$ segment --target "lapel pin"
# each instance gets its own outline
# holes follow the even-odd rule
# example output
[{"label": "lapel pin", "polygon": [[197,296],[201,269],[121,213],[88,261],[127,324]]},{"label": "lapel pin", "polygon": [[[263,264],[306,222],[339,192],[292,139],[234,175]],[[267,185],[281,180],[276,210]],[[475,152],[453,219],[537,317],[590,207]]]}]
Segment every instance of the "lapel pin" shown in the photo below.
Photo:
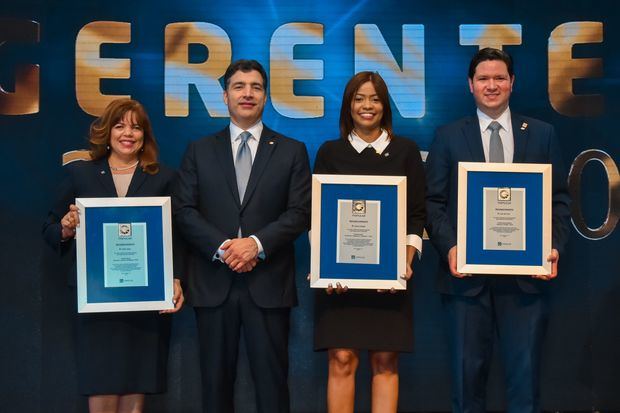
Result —
[{"label": "lapel pin", "polygon": [[269,143],[268,141],[269,145],[273,145],[274,143],[274,141],[269,141]]},{"label": "lapel pin", "polygon": [[106,173],[104,172],[106,171],[102,170],[101,169],[100,174],[104,175]]},{"label": "lapel pin", "polygon": [[389,151],[387,154],[386,152],[384,156],[387,157],[389,156]]},{"label": "lapel pin", "polygon": [[528,125],[526,122],[523,122],[520,128],[523,131],[527,129]]}]

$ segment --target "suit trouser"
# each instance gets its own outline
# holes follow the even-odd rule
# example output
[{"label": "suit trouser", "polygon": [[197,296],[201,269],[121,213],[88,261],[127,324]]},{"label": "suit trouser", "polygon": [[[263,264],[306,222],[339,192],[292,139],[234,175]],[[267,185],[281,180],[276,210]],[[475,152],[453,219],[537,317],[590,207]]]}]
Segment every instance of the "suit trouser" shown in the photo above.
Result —
[{"label": "suit trouser", "polygon": [[195,307],[199,338],[202,381],[202,395],[203,413],[234,413],[234,383],[236,379],[238,351],[241,329],[243,329],[251,374],[255,385],[257,412],[262,413],[289,413],[288,372],[288,341],[290,308],[267,309],[258,307],[251,297],[243,275],[236,275],[228,297],[223,304],[217,307]]},{"label": "suit trouser", "polygon": [[545,294],[526,294],[519,289],[514,279],[490,278],[481,292],[472,297],[443,294],[442,298],[448,320],[450,340],[452,385],[452,408],[454,413],[480,413],[486,411],[486,395],[487,381],[493,350],[494,333],[497,333],[502,361],[504,366],[505,376],[507,413],[540,413],[539,378],[541,349],[548,318],[547,300]]}]

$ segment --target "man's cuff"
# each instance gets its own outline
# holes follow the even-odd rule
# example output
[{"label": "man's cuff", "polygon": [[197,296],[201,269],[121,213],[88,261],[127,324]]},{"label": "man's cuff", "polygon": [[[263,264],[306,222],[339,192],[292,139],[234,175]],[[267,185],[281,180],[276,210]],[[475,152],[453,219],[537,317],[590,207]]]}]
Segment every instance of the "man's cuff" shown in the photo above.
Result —
[{"label": "man's cuff", "polygon": [[407,237],[407,245],[412,246],[416,248],[418,252],[418,258],[421,259],[422,255],[422,253],[423,241],[421,237],[415,234],[408,234]]},{"label": "man's cuff", "polygon": [[254,235],[250,235],[249,237],[253,239],[256,243],[258,248],[258,253],[257,257],[262,260],[266,259],[265,258],[265,255],[264,250],[262,244],[258,238]]},{"label": "man's cuff", "polygon": [[214,254],[212,260],[212,261],[216,261],[216,260],[221,262],[224,263],[224,261],[222,258],[222,257],[225,252],[221,247],[227,242],[231,240],[230,239],[226,239],[225,241],[221,243],[217,250]]}]

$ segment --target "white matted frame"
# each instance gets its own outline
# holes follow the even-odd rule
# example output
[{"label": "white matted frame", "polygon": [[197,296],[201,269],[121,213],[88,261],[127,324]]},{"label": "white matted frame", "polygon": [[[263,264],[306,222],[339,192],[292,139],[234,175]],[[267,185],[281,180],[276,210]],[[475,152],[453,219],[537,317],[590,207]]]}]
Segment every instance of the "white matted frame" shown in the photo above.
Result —
[{"label": "white matted frame", "polygon": [[[125,197],[123,198],[76,198],[76,205],[79,209],[80,223],[76,230],[76,248],[78,309],[78,313],[133,311],[156,311],[174,308],[173,300],[173,265],[171,219],[171,202],[170,197]],[[161,210],[161,222],[163,249],[161,253],[163,260],[163,273],[164,291],[162,299],[154,300],[119,301],[99,302],[89,302],[88,293],[87,258],[87,239],[89,232],[86,219],[90,208],[123,207],[129,208],[159,206]]]},{"label": "white matted frame", "polygon": [[[403,176],[349,175],[313,174],[312,183],[312,208],[310,237],[311,255],[311,261],[310,284],[311,288],[327,288],[330,284],[335,288],[337,283],[352,289],[390,289],[405,290],[408,282],[401,277],[406,273],[406,236],[407,178]],[[327,278],[321,275],[321,235],[322,213],[321,209],[322,199],[322,184],[338,184],[362,186],[377,185],[395,186],[397,194],[397,213],[396,244],[396,266],[397,270],[395,274],[390,274],[390,279],[383,279]],[[383,227],[383,223],[379,224]]]},{"label": "white matted frame", "polygon": [[[539,275],[551,273],[551,263],[547,262],[547,257],[551,251],[552,241],[552,166],[548,164],[501,163],[459,162],[458,173],[458,202],[457,235],[457,271],[464,274],[520,275]],[[539,205],[542,210],[542,248],[540,252],[540,265],[506,265],[499,263],[491,265],[487,264],[473,264],[467,262],[467,234],[468,176],[469,172],[492,172],[529,173],[542,174],[542,199]]]}]

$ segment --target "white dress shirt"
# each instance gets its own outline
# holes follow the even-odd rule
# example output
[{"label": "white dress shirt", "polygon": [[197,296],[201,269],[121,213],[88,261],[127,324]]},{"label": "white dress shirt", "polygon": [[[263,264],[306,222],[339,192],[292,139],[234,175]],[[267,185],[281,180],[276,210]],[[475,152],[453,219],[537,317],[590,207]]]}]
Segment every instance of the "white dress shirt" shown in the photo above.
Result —
[{"label": "white dress shirt", "polygon": [[501,127],[499,133],[503,148],[504,156],[504,163],[513,163],[514,147],[514,142],[511,119],[510,109],[508,107],[497,119],[493,119],[478,109],[477,112],[482,139],[482,143],[485,159],[488,163],[491,131],[488,127],[492,121],[497,121]]},{"label": "white dress shirt", "polygon": [[252,162],[254,162],[263,127],[262,121],[259,120],[256,124],[247,129],[243,129],[231,122],[229,127],[233,158],[233,162],[235,161],[236,155],[239,147],[241,143],[240,135],[245,131],[250,132],[252,136],[248,138],[247,143],[249,147],[251,152]]},{"label": "white dress shirt", "polygon": [[[382,154],[391,141],[386,131],[382,129],[381,135],[374,141],[369,143],[360,138],[353,130],[348,137],[350,143],[357,152],[360,153],[368,147],[372,147],[378,154]],[[412,246],[416,248],[421,258],[423,242],[422,238],[416,234],[407,234],[407,245]]]}]

